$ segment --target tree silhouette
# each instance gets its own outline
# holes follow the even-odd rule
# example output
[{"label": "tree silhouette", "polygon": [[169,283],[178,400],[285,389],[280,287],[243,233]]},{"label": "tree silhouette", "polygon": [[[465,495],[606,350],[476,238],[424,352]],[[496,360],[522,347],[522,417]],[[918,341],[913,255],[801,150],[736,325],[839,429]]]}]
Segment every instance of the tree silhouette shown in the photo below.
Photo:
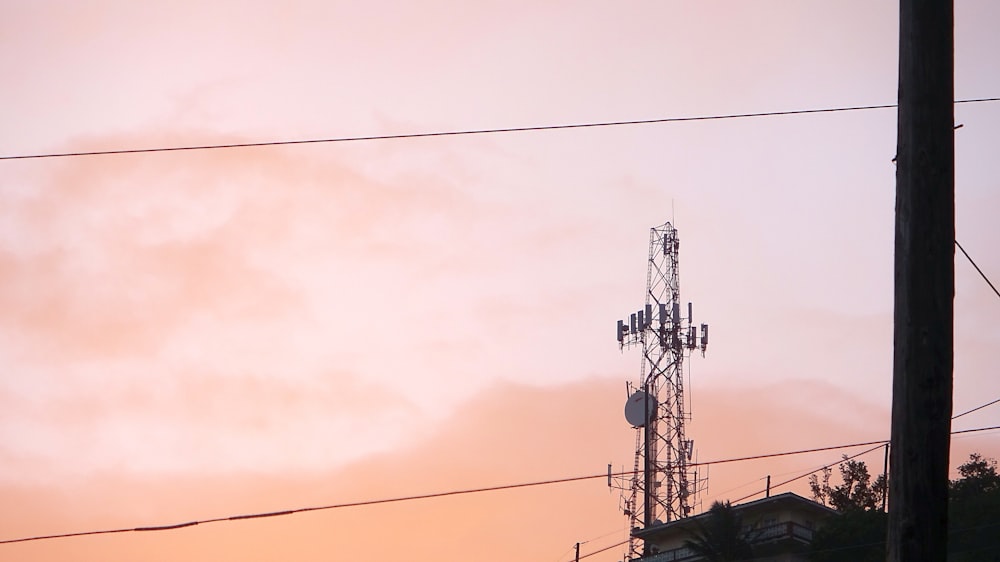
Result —
[{"label": "tree silhouette", "polygon": [[690,532],[691,538],[685,541],[683,545],[694,553],[699,555],[709,562],[735,562],[753,559],[753,552],[750,539],[739,514],[728,501],[724,503],[717,501],[712,504],[704,520],[695,519],[695,528]]},{"label": "tree silhouette", "polygon": [[[825,470],[822,478],[812,478],[810,483],[817,501],[827,501],[842,514],[829,518],[815,534],[810,549],[810,561],[815,562],[883,562],[886,558],[887,514],[872,508],[872,489],[879,498],[879,481],[866,487],[865,483],[870,479],[865,466],[863,471],[857,466],[849,467],[841,464],[841,473],[849,473],[841,486],[829,486],[830,469]],[[957,468],[961,477],[949,483],[949,517],[948,562],[1000,562],[1000,483],[996,461],[973,452],[967,462]]]},{"label": "tree silhouette", "polygon": [[866,464],[862,461],[850,460],[845,456],[839,467],[842,484],[830,485],[831,468],[822,469],[822,478],[817,478],[815,474],[810,477],[810,486],[815,500],[836,509],[840,514],[827,520],[813,537],[810,560],[817,562],[880,562],[885,560],[886,547],[885,543],[888,517],[881,509],[882,500],[886,490],[886,475],[879,475],[873,484]]},{"label": "tree silhouette", "polygon": [[950,482],[949,496],[953,501],[965,499],[984,494],[989,494],[1000,490],[1000,476],[997,472],[997,461],[993,459],[987,459],[978,453],[972,453],[968,461],[957,468],[962,478]]},{"label": "tree silhouette", "polygon": [[961,478],[951,481],[949,487],[949,560],[953,562],[971,562],[1000,561],[1000,477],[997,472],[997,460],[984,458],[978,453],[973,453],[965,464],[957,467]]},{"label": "tree silhouette", "polygon": [[847,511],[856,510],[871,511],[880,510],[882,499],[886,491],[886,480],[885,475],[879,475],[873,483],[866,464],[862,461],[848,460],[845,455],[844,460],[839,466],[842,484],[835,486],[830,485],[831,468],[827,467],[822,470],[822,480],[814,474],[810,476],[809,483],[815,501],[831,507],[842,513]]}]

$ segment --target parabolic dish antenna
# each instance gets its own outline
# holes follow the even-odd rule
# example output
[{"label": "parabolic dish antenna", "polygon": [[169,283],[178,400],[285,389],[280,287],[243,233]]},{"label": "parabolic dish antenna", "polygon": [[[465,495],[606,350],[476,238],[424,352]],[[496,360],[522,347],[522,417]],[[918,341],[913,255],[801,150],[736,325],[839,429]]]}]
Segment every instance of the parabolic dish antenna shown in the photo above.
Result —
[{"label": "parabolic dish antenna", "polygon": [[627,422],[634,427],[645,427],[648,421],[655,416],[657,409],[657,403],[655,397],[639,389],[629,397],[626,403],[624,411]]}]

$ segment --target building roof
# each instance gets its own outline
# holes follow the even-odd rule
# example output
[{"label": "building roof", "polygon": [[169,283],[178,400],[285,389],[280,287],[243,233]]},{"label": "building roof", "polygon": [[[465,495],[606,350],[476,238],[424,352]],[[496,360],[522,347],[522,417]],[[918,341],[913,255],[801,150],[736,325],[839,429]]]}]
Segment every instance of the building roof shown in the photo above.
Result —
[{"label": "building roof", "polygon": [[[741,504],[731,506],[737,511],[743,513],[751,513],[771,508],[792,507],[813,511],[817,517],[824,517],[838,513],[826,506],[791,492],[784,493]],[[708,511],[701,514],[664,523],[658,522],[641,529],[637,528],[632,531],[633,536],[644,539],[667,531],[674,528],[683,528],[696,521],[702,520],[710,516]]]}]

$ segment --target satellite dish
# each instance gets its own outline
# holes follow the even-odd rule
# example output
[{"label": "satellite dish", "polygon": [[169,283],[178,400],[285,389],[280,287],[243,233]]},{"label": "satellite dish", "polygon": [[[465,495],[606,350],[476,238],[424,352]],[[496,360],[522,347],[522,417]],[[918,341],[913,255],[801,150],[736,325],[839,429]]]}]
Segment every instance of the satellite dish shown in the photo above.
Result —
[{"label": "satellite dish", "polygon": [[624,411],[627,422],[635,427],[645,427],[648,421],[655,416],[657,408],[657,403],[655,398],[644,391],[638,390],[629,397],[626,403]]}]

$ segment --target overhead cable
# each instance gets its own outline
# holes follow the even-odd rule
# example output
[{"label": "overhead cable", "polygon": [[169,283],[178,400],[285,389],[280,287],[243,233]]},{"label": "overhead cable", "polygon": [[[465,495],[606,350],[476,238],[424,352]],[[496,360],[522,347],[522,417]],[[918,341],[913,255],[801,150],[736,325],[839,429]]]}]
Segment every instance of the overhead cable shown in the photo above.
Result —
[{"label": "overhead cable", "polygon": [[62,538],[107,534],[116,534],[130,532],[165,531],[211,523],[283,516],[299,513],[409,501],[485,492],[523,488],[601,478],[605,478],[608,474],[603,474],[581,476],[539,481],[424,494],[308,507],[268,512],[245,514],[205,519],[172,524],[68,533],[47,535],[14,539],[0,540],[0,544],[4,544]]},{"label": "overhead cable", "polygon": [[990,402],[963,412],[952,417],[953,420],[966,415],[982,409],[995,404],[1000,403],[1000,397]]},{"label": "overhead cable", "polygon": [[994,284],[990,280],[956,239],[955,242],[956,246],[957,246],[980,275],[990,287],[999,298],[1000,296],[1000,292]]},{"label": "overhead cable", "polygon": [[580,556],[575,560],[581,560],[612,549],[626,544],[629,542],[629,538],[623,541],[600,549]]},{"label": "overhead cable", "polygon": [[[810,109],[694,116],[645,119],[517,127],[457,130],[430,132],[288,140],[178,146],[66,152],[0,156],[0,160],[17,160],[165,152],[313,144],[405,139],[543,131],[640,125],[784,116],[858,111],[896,108],[898,104],[878,104],[873,105],[834,107]],[[955,104],[983,103],[1000,101],[1000,97],[955,100]]]},{"label": "overhead cable", "polygon": [[[834,464],[853,459],[867,454],[883,447],[885,443],[880,443],[880,444],[872,448],[863,451],[854,455],[844,457],[836,463],[828,464],[817,470],[822,470],[829,468]],[[818,471],[813,470],[776,484],[770,487],[772,489],[777,488],[806,477]],[[767,492],[767,488],[747,495],[732,501],[731,503],[737,503],[746,499],[750,498],[759,494]]]},{"label": "overhead cable", "polygon": [[[173,524],[55,534],[0,540],[0,545],[25,542],[94,535],[115,534],[132,532],[165,531],[211,523],[283,516],[299,513],[383,504],[504,490],[542,486],[546,485],[607,478],[608,472],[603,473],[538,481],[450,491],[343,503],[250,514],[246,514],[197,520]],[[691,466],[698,466],[794,455],[822,451],[855,447],[863,445],[884,444],[887,440],[800,450],[688,464]],[[1000,430],[1000,426],[994,426],[957,431],[953,431],[952,435],[985,431]],[[632,475],[633,471],[612,473],[612,476]]]},{"label": "overhead cable", "polygon": [[[773,485],[770,488],[777,488],[806,477],[820,470],[829,468],[835,464],[861,456],[874,451],[880,448],[888,442],[882,441],[872,448],[848,457],[845,457],[838,461],[814,470],[810,470],[795,477]],[[968,414],[979,410],[1000,402],[1000,398],[971,409],[959,414],[955,415],[951,418],[953,420]],[[732,501],[732,504],[766,492],[766,490],[760,490]],[[957,434],[967,433],[971,430],[953,431],[952,435]],[[866,444],[874,444],[874,442]]]}]

